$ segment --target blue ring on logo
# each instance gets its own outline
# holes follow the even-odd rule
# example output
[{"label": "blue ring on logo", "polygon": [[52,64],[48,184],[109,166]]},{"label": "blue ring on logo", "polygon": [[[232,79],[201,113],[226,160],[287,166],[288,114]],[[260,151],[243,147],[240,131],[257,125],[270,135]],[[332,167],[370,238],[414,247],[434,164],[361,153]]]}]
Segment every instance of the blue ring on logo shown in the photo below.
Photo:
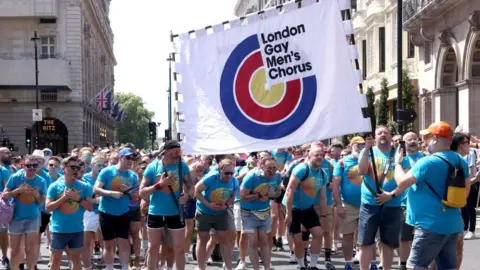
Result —
[{"label": "blue ring on logo", "polygon": [[270,125],[266,124],[265,125],[259,124],[247,118],[237,106],[234,95],[234,82],[237,71],[245,58],[255,51],[261,49],[257,35],[252,35],[237,45],[229,57],[224,67],[221,78],[220,85],[220,100],[225,114],[230,121],[237,129],[250,136],[259,139],[270,140],[282,138],[291,134],[304,124],[311,112],[316,100],[316,90],[317,84],[315,75],[306,77],[302,79],[302,94],[300,103],[294,113],[280,123]]}]

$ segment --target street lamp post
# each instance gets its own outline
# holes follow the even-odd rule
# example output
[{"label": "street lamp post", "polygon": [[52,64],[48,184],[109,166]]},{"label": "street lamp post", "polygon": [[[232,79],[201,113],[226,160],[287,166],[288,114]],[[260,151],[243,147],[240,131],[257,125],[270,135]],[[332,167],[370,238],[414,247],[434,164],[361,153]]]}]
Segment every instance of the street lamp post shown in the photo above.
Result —
[{"label": "street lamp post", "polygon": [[[37,32],[35,30],[34,35],[34,37],[30,40],[34,42],[34,47],[35,53],[34,51],[35,61],[35,75],[36,95],[36,108],[38,111],[39,107],[39,82],[38,78],[39,74],[38,65],[38,47],[37,43],[40,38],[37,36]],[[39,136],[39,123],[35,123],[36,127],[35,146],[36,150],[39,146],[38,138]]]},{"label": "street lamp post", "polygon": [[170,140],[173,139],[172,136],[172,71],[171,64],[173,60],[173,57],[170,53],[169,56],[167,59],[167,60],[169,63],[169,79],[168,98],[168,130],[169,136],[168,136]]},{"label": "street lamp post", "polygon": [[403,61],[403,41],[402,16],[403,0],[397,0],[397,113],[396,111],[397,119],[397,133],[403,136],[404,120],[405,119],[401,119],[399,112],[403,109],[403,87],[402,83]]}]

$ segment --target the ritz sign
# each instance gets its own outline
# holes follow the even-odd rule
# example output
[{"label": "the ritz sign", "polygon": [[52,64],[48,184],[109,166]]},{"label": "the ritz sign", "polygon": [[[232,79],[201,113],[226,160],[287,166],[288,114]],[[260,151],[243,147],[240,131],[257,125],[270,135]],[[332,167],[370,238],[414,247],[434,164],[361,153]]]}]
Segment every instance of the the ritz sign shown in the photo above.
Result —
[{"label": "the ritz sign", "polygon": [[56,125],[55,120],[43,120],[42,130],[44,131],[51,132],[57,131],[56,130]]},{"label": "the ritz sign", "polygon": [[105,138],[107,137],[107,130],[104,128],[100,128],[99,133],[100,137]]}]

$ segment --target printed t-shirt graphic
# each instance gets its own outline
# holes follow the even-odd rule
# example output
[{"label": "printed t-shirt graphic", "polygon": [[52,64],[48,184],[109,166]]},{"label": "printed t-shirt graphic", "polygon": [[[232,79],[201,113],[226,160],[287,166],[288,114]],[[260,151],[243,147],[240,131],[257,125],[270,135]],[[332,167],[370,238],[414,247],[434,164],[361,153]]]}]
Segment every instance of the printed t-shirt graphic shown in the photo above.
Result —
[{"label": "printed t-shirt graphic", "polygon": [[[233,193],[237,191],[238,187],[238,182],[233,176],[227,183],[221,180],[218,172],[212,173],[202,179],[200,182],[203,183],[206,189],[202,193],[202,194],[208,202],[223,205],[227,202]],[[203,204],[199,199],[196,203],[198,210],[202,213],[210,215],[222,215],[227,210],[216,211],[211,209],[207,206]]]},{"label": "printed t-shirt graphic", "polygon": [[[82,232],[84,229],[83,218],[85,210],[78,202],[68,198],[66,202],[52,212],[52,216],[50,224],[50,231],[57,233],[71,233]],[[78,193],[80,196],[81,200],[93,197],[93,190],[90,184],[80,180],[76,180],[73,184],[69,184],[65,183],[64,177],[61,177],[50,186],[48,190],[47,198],[56,201],[64,194],[65,190],[69,190]]]},{"label": "printed t-shirt graphic", "polygon": [[[253,193],[260,193],[261,190],[267,186],[270,186],[274,190],[276,190],[278,185],[281,183],[281,173],[276,173],[274,177],[270,179],[263,177],[260,170],[255,169],[248,173],[244,178],[241,185],[244,188],[249,190]],[[268,196],[262,196],[257,200],[246,202],[240,201],[241,208],[249,210],[264,210],[270,208],[270,201]]]},{"label": "printed t-shirt graphic", "polygon": [[[122,184],[127,186],[127,188],[133,187],[138,185],[138,180],[137,176],[134,172],[130,170],[123,172],[119,171],[116,166],[110,166],[100,171],[97,181],[104,183],[104,189],[108,190],[121,192],[121,186]],[[119,216],[124,214],[129,211],[130,196],[124,196],[118,199],[108,196],[101,196],[99,203],[99,211],[110,215]]]},{"label": "printed t-shirt graphic", "polygon": [[[37,218],[40,216],[40,206],[36,202],[34,196],[30,193],[23,193],[18,195],[15,199],[14,215],[13,218],[15,220],[29,220]],[[27,180],[24,173],[16,173],[10,177],[6,185],[7,188],[12,191],[21,186],[28,186],[29,188],[38,189],[40,195],[42,196],[46,195],[46,185],[44,179],[37,175],[31,180]]]},{"label": "printed t-shirt graphic", "polygon": [[[149,210],[148,214],[152,215],[161,216],[172,216],[179,215],[179,210],[176,206],[168,187],[165,187],[160,190],[154,191],[150,196],[150,203]],[[148,166],[144,173],[144,177],[151,180],[151,185],[154,185],[159,182],[163,173],[166,172],[170,175],[174,175],[174,180],[172,185],[172,189],[177,200],[178,203],[181,192],[180,187],[178,167],[178,163],[174,163],[174,164],[163,167],[162,162],[157,159],[150,164]],[[189,169],[186,163],[182,161],[182,182],[185,176],[189,175]]]},{"label": "printed t-shirt graphic", "polygon": [[334,168],[334,172],[333,176],[342,178],[340,186],[342,201],[353,206],[360,207],[361,201],[361,189],[362,181],[363,177],[359,174],[358,169],[358,159],[353,157],[350,155],[345,157],[341,161],[336,164]]},{"label": "printed t-shirt graphic", "polygon": [[[367,183],[374,191],[378,192],[373,169],[372,164],[371,156],[369,154],[369,161],[370,161],[367,174],[364,175],[364,181],[362,185],[362,192],[361,199],[362,203],[370,205],[378,205],[375,198],[366,186],[365,183]],[[373,148],[378,178],[379,182],[381,180],[387,165],[391,150],[385,153],[379,150],[377,146],[374,146]],[[396,151],[395,149],[394,151],[388,171],[383,179],[383,185],[382,189],[385,191],[393,191],[397,186],[394,177],[394,173],[395,167],[394,163]],[[386,206],[400,206],[402,198],[402,196],[398,196],[384,204]],[[359,156],[361,157],[365,150],[362,150]]]},{"label": "printed t-shirt graphic", "polygon": [[[314,172],[308,164],[303,163],[298,165],[293,169],[292,173],[300,182],[297,188],[294,193],[294,200],[292,206],[293,209],[305,210],[313,206],[318,200],[317,194],[327,183],[327,179],[323,177],[320,167],[317,172]],[[303,181],[301,181],[305,175],[308,169],[309,171],[308,178]],[[286,195],[282,202],[286,206]]]}]

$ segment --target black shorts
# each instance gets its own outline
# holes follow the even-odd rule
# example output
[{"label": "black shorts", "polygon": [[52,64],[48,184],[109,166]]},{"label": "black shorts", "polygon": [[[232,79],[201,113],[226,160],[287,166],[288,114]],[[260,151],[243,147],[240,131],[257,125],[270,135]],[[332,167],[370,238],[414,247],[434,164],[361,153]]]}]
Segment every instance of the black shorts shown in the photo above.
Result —
[{"label": "black shorts", "polygon": [[147,228],[152,229],[158,229],[166,227],[171,230],[182,229],[185,227],[185,223],[180,221],[180,217],[179,215],[171,216],[163,216],[151,215],[149,214],[147,218]]},{"label": "black shorts", "polygon": [[138,209],[132,210],[128,212],[130,216],[130,221],[133,222],[140,222],[141,220],[141,212],[139,207]]},{"label": "black shorts", "polygon": [[286,191],[282,189],[281,191],[281,195],[278,197],[273,199],[273,201],[279,204],[282,204],[283,198],[286,192]]},{"label": "black shorts", "polygon": [[45,232],[47,227],[50,221],[51,215],[52,214],[46,214],[48,213],[41,212],[41,224],[39,230],[40,234],[41,234]]},{"label": "black shorts", "polygon": [[308,230],[315,227],[320,227],[320,221],[318,216],[313,206],[309,208],[302,210],[296,209],[292,209],[292,219],[291,224],[289,228],[289,233],[292,235],[297,234],[301,232],[301,225],[302,225]]},{"label": "black shorts", "polygon": [[131,220],[130,219],[130,213],[128,212],[122,215],[118,216],[111,215],[101,212],[99,212],[100,225],[103,237],[105,241],[113,240],[117,238],[127,239],[129,238],[130,224]]},{"label": "black shorts", "polygon": [[408,242],[413,241],[414,235],[414,227],[406,223],[406,209],[405,207],[401,207],[403,211],[402,222],[400,234],[400,241],[403,242]]}]

